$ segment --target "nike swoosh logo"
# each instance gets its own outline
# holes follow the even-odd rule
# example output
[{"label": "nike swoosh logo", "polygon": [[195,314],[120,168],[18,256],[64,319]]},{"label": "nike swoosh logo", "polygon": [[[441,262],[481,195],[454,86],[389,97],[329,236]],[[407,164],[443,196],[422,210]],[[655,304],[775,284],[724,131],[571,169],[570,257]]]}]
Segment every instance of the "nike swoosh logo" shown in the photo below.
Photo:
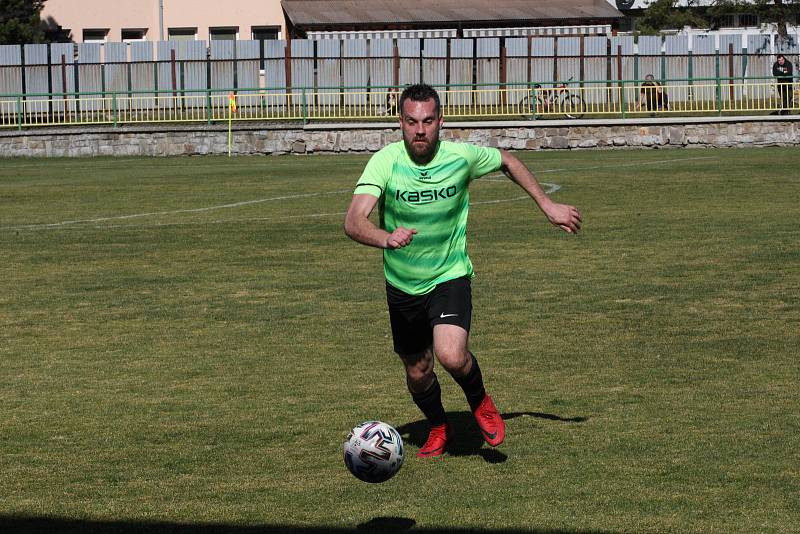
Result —
[{"label": "nike swoosh logo", "polygon": [[497,432],[491,433],[489,433],[481,429],[481,431],[484,435],[486,437],[490,439],[494,439],[497,435]]},{"label": "nike swoosh logo", "polygon": [[447,314],[441,313],[440,316],[440,318],[442,318],[458,316],[458,314]]}]

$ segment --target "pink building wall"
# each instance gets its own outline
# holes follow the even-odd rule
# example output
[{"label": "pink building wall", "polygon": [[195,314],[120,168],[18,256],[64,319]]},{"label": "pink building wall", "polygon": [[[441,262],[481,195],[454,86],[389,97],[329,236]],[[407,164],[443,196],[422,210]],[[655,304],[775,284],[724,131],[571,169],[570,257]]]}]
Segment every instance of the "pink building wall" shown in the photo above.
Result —
[{"label": "pink building wall", "polygon": [[195,40],[209,40],[211,28],[238,28],[237,38],[241,40],[251,39],[253,27],[279,27],[279,38],[286,38],[285,20],[279,0],[126,0],[47,0],[41,14],[43,20],[52,19],[54,23],[71,31],[71,39],[76,42],[84,42],[84,30],[107,30],[106,42],[121,42],[123,29],[145,29],[144,40],[161,41],[161,6],[163,6],[163,40],[169,39],[169,28],[196,28]]}]

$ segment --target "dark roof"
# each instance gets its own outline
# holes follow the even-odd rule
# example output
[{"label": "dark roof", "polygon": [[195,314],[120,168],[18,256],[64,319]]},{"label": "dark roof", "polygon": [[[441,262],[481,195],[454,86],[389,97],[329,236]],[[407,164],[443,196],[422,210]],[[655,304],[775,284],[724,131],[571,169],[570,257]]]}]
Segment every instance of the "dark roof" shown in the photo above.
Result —
[{"label": "dark roof", "polygon": [[281,0],[282,6],[291,22],[297,27],[393,25],[402,24],[435,24],[450,25],[459,23],[473,26],[482,23],[540,24],[560,21],[601,20],[610,21],[625,16],[606,0],[438,0],[434,1],[418,0]]}]

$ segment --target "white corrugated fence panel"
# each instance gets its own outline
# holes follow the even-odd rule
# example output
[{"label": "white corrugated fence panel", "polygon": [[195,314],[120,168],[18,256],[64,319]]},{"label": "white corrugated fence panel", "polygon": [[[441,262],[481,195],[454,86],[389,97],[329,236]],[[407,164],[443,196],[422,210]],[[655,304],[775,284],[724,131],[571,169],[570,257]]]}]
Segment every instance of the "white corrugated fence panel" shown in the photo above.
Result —
[{"label": "white corrugated fence panel", "polygon": [[576,37],[560,37],[557,41],[557,51],[558,55],[557,62],[557,80],[571,85],[580,80],[580,38]]},{"label": "white corrugated fence panel", "polygon": [[398,39],[397,44],[399,59],[399,76],[398,85],[402,86],[415,84],[420,82],[420,64],[421,42],[419,39]]},{"label": "white corrugated fence panel", "polygon": [[[743,65],[742,34],[725,34],[719,36],[720,76],[725,80],[722,81],[725,93],[722,98],[736,100],[740,100],[742,96],[742,88],[740,82],[734,79],[742,77],[744,68]],[[729,87],[724,87],[725,83]]]},{"label": "white corrugated fence panel", "polygon": [[451,42],[450,54],[451,56],[449,70],[449,83],[451,86],[451,97],[449,101],[452,105],[467,106],[471,104],[472,98],[474,43],[473,39],[453,39]]},{"label": "white corrugated fence panel", "polygon": [[[71,98],[67,93],[75,93],[74,45],[71,43],[55,43],[51,45],[51,76],[53,91],[55,93],[66,93],[67,96],[53,98],[53,109],[60,112],[71,111],[75,110],[75,105],[74,101],[68,99]],[[67,99],[67,104],[65,110],[64,99]]]},{"label": "white corrugated fence panel", "polygon": [[178,85],[187,90],[199,91],[197,92],[186,93],[192,96],[204,95],[204,91],[208,88],[208,48],[205,40],[187,42],[185,47],[179,48],[179,66],[181,70],[179,72]]},{"label": "white corrugated fence panel", "polygon": [[[131,90],[136,93],[132,94],[133,99],[131,106],[140,109],[152,109],[155,104],[155,100],[149,96],[151,91],[157,86],[155,81],[156,71],[152,63],[154,50],[152,42],[145,41],[143,42],[134,42],[130,44],[130,64]],[[148,91],[146,94],[139,91]]]},{"label": "white corrugated fence panel", "polygon": [[384,39],[373,39],[368,41],[369,67],[369,81],[370,91],[375,93],[375,99],[370,101],[371,105],[385,107],[387,113],[394,112],[388,109],[388,88],[394,85],[394,45],[392,40]]},{"label": "white corrugated fence panel", "polygon": [[716,100],[716,44],[714,35],[694,36],[692,44],[693,48],[692,65],[692,78],[703,78],[707,80],[694,82],[692,90],[692,98],[696,101],[712,102]]},{"label": "white corrugated fence panel", "polygon": [[607,37],[584,37],[584,54],[583,77],[584,80],[600,82],[598,83],[587,83],[583,84],[584,89],[583,96],[586,102],[592,104],[603,104],[611,100],[610,93],[608,89],[609,70],[608,51],[608,47],[609,43]]},{"label": "white corrugated fence panel", "polygon": [[317,40],[317,92],[320,105],[329,106],[337,105],[340,103],[339,94],[341,83],[341,42],[339,39]]},{"label": "white corrugated fence panel", "polygon": [[21,64],[22,51],[20,45],[0,45],[0,94],[15,95],[22,92],[22,74],[20,66]]},{"label": "white corrugated fence panel", "polygon": [[236,41],[236,84],[239,94],[253,94],[257,93],[260,83],[260,42],[255,40]]},{"label": "white corrugated fence panel", "polygon": [[476,40],[476,78],[477,90],[475,98],[477,105],[495,105],[499,103],[500,59],[500,42],[499,38],[493,37],[487,38],[480,38]]},{"label": "white corrugated fence panel", "polygon": [[[123,93],[129,90],[129,80],[128,43],[105,43],[104,47],[105,63],[105,88],[106,92],[115,93]],[[117,109],[127,109],[128,102],[126,98],[117,98]],[[118,97],[124,95],[118,94]]]},{"label": "white corrugated fence panel", "polygon": [[[50,92],[48,76],[48,45],[44,44],[27,44],[23,46],[25,62],[25,86],[26,94],[45,94]],[[32,97],[28,96],[25,100],[48,100],[48,96],[40,96]],[[36,111],[42,111],[37,106]],[[44,111],[48,111],[45,107]]]},{"label": "white corrugated fence panel", "polygon": [[264,42],[264,82],[267,94],[283,94],[287,85],[286,74],[286,41],[282,40],[270,40]]},{"label": "white corrugated fence panel", "polygon": [[[291,92],[295,97],[295,104],[309,106],[313,106],[313,102],[307,93],[313,93],[314,87],[314,40],[298,40],[296,39],[291,41],[291,84],[292,88]],[[303,102],[302,97],[305,92],[307,98]]]},{"label": "white corrugated fence panel", "polygon": [[651,74],[657,79],[661,79],[662,51],[663,41],[662,36],[640,36],[638,40],[638,79],[644,79],[646,75]]},{"label": "white corrugated fence panel", "polygon": [[688,36],[680,35],[667,35],[664,40],[664,73],[662,82],[665,87],[665,91],[668,96],[669,100],[675,103],[688,101],[689,96],[687,84],[688,74],[688,59],[689,41]]},{"label": "white corrugated fence panel", "polygon": [[211,62],[211,73],[210,88],[220,90],[214,94],[228,95],[231,89],[235,87],[234,67],[235,63],[235,41],[219,40],[211,40],[209,49],[210,53],[209,58]]},{"label": "white corrugated fence panel", "polygon": [[[101,93],[103,89],[101,58],[101,49],[102,45],[99,43],[82,43],[77,45],[78,52],[79,92],[84,93]],[[100,99],[100,95],[91,95],[88,101],[82,102],[81,109],[95,111],[103,109],[103,103]]]},{"label": "white corrugated fence panel", "polygon": [[440,90],[440,98],[442,106],[448,104],[448,94],[444,91],[444,87],[447,83],[447,39],[424,39],[422,53],[423,57],[422,62],[422,81]]},{"label": "white corrugated fence panel", "polygon": [[510,37],[505,39],[506,53],[506,88],[508,96],[508,100],[513,103],[521,101],[529,92],[529,39],[526,37]]},{"label": "white corrugated fence panel", "polygon": [[555,41],[553,37],[537,38],[532,39],[531,64],[531,82],[537,84],[545,85],[550,84],[554,81],[555,55]]},{"label": "white corrugated fence panel", "polygon": [[346,88],[342,91],[346,94],[346,105],[366,105],[369,79],[368,41],[364,39],[344,39],[342,43],[342,58],[341,62],[342,76],[342,85]]}]

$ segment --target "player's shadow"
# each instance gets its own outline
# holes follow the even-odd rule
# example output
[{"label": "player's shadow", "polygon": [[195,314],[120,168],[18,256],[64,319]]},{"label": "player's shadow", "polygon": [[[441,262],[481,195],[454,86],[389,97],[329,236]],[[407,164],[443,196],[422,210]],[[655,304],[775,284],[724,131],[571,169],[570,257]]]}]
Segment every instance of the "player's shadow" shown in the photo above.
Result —
[{"label": "player's shadow", "polygon": [[400,517],[376,517],[369,521],[362,523],[357,526],[357,530],[361,532],[395,532],[409,530],[416,525],[416,521],[410,518]]},{"label": "player's shadow", "polygon": [[[471,412],[448,412],[448,420],[455,430],[452,440],[448,442],[447,453],[452,456],[481,456],[487,463],[504,463],[508,457],[500,450],[486,445]],[[428,420],[419,420],[397,427],[398,432],[403,436],[404,441],[420,448],[427,439],[429,428]],[[569,423],[582,423],[588,420],[588,417],[577,417],[567,418],[552,414],[537,412],[511,412],[500,414],[505,421],[520,417],[529,417]]]}]

